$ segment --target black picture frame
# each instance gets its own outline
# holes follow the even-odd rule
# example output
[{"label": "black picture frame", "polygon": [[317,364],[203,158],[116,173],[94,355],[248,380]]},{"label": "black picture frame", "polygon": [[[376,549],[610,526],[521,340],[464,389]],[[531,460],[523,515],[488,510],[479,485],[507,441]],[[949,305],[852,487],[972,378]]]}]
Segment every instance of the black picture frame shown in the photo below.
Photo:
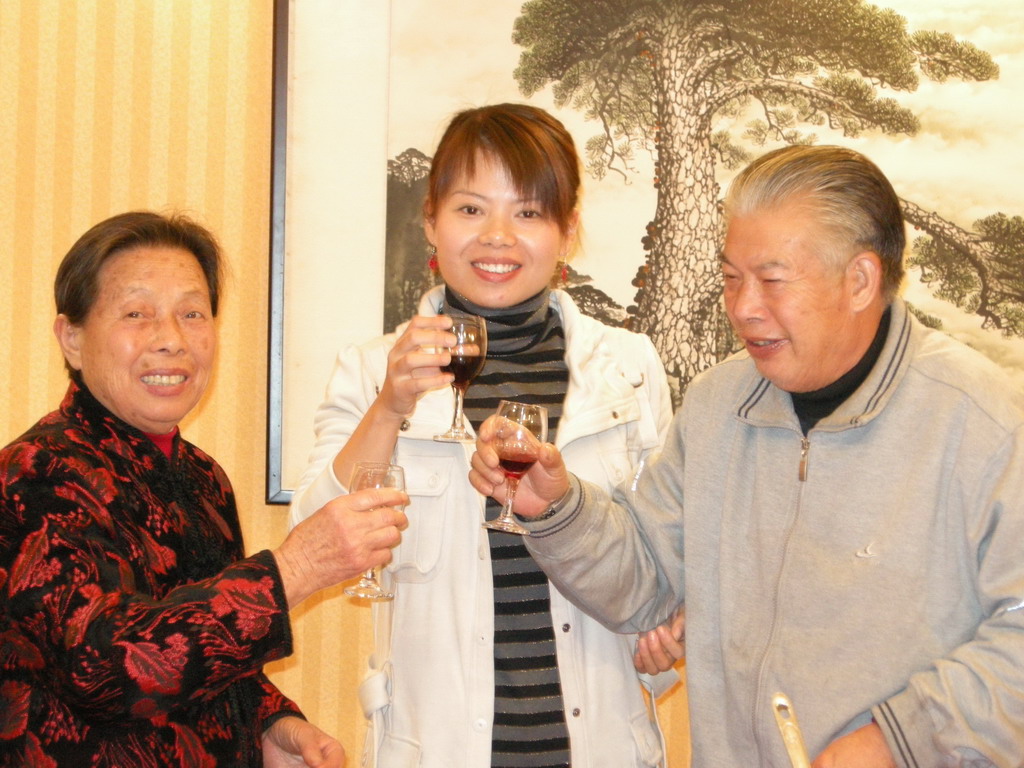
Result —
[{"label": "black picture frame", "polygon": [[290,0],[274,0],[273,7],[271,186],[270,201],[271,211],[269,284],[266,473],[266,504],[289,504],[293,492],[283,487],[283,396],[286,188],[287,127]]}]

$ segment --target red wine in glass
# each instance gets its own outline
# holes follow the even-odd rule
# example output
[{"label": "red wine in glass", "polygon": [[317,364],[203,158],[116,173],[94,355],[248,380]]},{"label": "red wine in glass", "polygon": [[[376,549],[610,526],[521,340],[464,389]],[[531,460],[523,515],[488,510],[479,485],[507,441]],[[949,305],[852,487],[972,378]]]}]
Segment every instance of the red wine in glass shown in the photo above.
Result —
[{"label": "red wine in glass", "polygon": [[506,476],[518,479],[522,477],[537,460],[536,455],[532,455],[520,452],[514,451],[509,453],[499,452],[499,464]]},{"label": "red wine in glass", "polygon": [[445,442],[473,442],[473,436],[465,427],[463,411],[463,400],[465,392],[473,378],[482,370],[486,356],[487,342],[486,323],[484,319],[473,315],[452,315],[452,324],[449,330],[456,340],[456,344],[448,349],[452,361],[441,369],[445,372],[452,373],[455,378],[451,385],[455,401],[455,407],[451,426],[445,433],[434,436],[435,440]]},{"label": "red wine in glass", "polygon": [[541,446],[547,439],[547,410],[543,406],[502,400],[498,406],[493,443],[499,459],[499,464],[506,477],[506,499],[499,516],[482,524],[485,528],[527,536],[530,532],[515,520],[513,512],[515,496],[520,479],[538,459]]},{"label": "red wine in glass", "polygon": [[454,377],[453,385],[464,392],[470,383],[482,370],[485,360],[484,355],[471,355],[451,354],[451,363],[441,368],[443,372],[452,373]]}]

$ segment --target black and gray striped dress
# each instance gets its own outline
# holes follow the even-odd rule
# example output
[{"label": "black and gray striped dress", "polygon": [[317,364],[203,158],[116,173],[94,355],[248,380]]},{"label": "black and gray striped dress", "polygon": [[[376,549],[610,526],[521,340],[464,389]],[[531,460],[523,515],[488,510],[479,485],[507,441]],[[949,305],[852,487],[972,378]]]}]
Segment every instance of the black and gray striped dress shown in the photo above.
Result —
[{"label": "black and gray striped dress", "polygon": [[[520,536],[489,530],[494,592],[494,650],[495,700],[491,766],[495,768],[561,768],[570,765],[569,741],[556,656],[548,580],[527,550]],[[476,429],[495,410],[502,399],[545,405],[548,410],[550,442],[554,441],[568,384],[564,334],[558,314],[550,307],[548,290],[517,306],[500,310],[483,309],[448,291],[446,305],[486,317],[488,329],[488,356],[483,370],[471,384],[465,398],[465,414]],[[486,518],[496,518],[501,507],[493,499],[487,499]]]}]

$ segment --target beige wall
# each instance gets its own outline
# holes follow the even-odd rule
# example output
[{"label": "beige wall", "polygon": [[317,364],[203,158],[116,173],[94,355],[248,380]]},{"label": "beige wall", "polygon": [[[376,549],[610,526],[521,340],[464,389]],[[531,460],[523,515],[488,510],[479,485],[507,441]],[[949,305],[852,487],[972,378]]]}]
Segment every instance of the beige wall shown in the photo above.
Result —
[{"label": "beige wall", "polygon": [[[0,11],[0,279],[0,444],[9,441],[56,405],[67,383],[50,329],[53,315],[52,282],[57,263],[77,236],[101,218],[129,209],[183,210],[192,213],[219,235],[231,266],[220,317],[221,352],[210,394],[183,426],[184,435],[217,457],[234,481],[249,550],[272,547],[286,534],[286,509],[264,505],[272,0],[1,0]],[[363,724],[354,695],[370,640],[367,610],[333,593],[310,599],[293,614],[297,654],[270,667],[272,678],[303,707],[310,718],[342,739],[354,766]],[[660,709],[674,766],[686,764],[685,692],[676,691]]]}]

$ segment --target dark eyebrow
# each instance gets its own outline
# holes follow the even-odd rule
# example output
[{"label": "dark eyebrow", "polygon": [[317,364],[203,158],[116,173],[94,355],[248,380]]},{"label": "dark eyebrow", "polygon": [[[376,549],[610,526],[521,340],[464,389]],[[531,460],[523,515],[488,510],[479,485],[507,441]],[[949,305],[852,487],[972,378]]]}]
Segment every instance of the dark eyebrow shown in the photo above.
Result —
[{"label": "dark eyebrow", "polygon": [[[469,190],[461,189],[455,189],[449,194],[452,196],[459,194],[471,197],[476,199],[486,201],[490,199],[485,196]],[[518,204],[525,205],[529,204],[540,205],[540,199],[529,197],[522,197],[514,201]]]}]

